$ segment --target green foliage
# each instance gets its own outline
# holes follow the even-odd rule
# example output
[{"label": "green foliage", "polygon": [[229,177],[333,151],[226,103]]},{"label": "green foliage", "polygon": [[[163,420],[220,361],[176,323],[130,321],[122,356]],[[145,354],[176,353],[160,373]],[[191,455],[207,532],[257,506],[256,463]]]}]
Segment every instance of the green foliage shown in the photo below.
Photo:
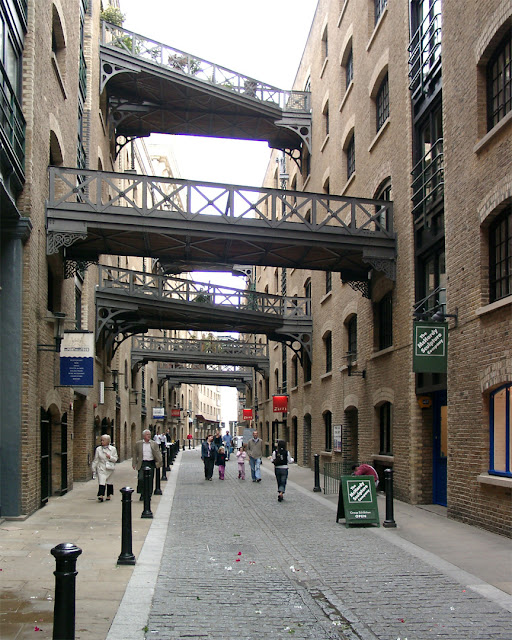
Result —
[{"label": "green foliage", "polygon": [[126,17],[119,8],[109,5],[101,12],[100,16],[101,20],[111,23],[121,28]]}]

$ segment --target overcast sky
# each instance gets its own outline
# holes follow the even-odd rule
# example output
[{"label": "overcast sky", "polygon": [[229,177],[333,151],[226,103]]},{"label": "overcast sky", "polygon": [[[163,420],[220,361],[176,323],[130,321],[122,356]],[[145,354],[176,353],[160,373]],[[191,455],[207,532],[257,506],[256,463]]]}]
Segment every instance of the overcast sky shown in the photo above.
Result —
[{"label": "overcast sky", "polygon": [[[121,9],[125,17],[124,28],[285,90],[291,90],[316,8],[317,0],[259,0],[253,3],[239,0],[120,0]],[[262,185],[270,153],[267,143],[180,136],[154,136],[159,142],[170,138],[181,177],[189,179],[254,186]],[[223,388],[222,421],[236,420],[235,389]],[[243,288],[245,282],[227,275],[195,274],[196,280]]]}]

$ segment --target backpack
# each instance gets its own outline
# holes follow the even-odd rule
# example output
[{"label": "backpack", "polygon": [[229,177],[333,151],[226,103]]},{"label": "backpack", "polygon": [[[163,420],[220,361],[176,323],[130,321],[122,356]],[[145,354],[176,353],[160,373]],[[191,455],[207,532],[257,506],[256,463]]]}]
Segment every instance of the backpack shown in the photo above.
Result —
[{"label": "backpack", "polygon": [[276,450],[276,456],[274,460],[273,459],[273,463],[276,467],[277,466],[287,465],[288,453],[286,450]]}]

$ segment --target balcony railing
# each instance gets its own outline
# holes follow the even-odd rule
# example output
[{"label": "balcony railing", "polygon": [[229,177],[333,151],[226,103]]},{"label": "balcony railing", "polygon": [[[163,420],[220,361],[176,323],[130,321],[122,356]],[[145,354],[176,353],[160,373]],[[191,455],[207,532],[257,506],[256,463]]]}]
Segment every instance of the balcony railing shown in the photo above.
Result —
[{"label": "balcony railing", "polygon": [[441,12],[441,0],[435,0],[430,8],[428,13],[411,39],[409,47],[409,70],[410,83],[409,87],[413,94],[423,93],[429,79],[433,76],[441,62],[441,27],[442,23]]},{"label": "balcony railing", "polygon": [[266,103],[272,103],[283,110],[310,113],[310,93],[302,91],[284,91],[273,86],[244,75],[162,43],[150,39],[133,32],[103,21],[102,26],[102,45],[120,49],[130,55],[159,65],[229,91]]},{"label": "balcony railing", "polygon": [[0,127],[4,136],[8,142],[18,164],[18,172],[24,177],[25,142],[25,121],[20,104],[12,87],[2,64],[0,64]]},{"label": "balcony railing", "polygon": [[412,189],[413,215],[416,222],[418,220],[436,205],[440,203],[443,199],[444,193],[444,166],[443,139],[439,138],[431,148],[415,166],[412,173],[413,180],[412,185]]},{"label": "balcony railing", "polygon": [[310,298],[286,297],[265,293],[227,287],[168,276],[136,271],[103,265],[99,265],[99,280],[98,291],[125,293],[131,297],[160,300],[165,300],[206,305],[219,305],[245,311],[253,311],[289,319],[294,318],[306,319],[309,314]]},{"label": "balcony railing", "polygon": [[87,67],[83,51],[80,51],[79,70],[79,87],[82,98],[85,100],[87,93]]}]

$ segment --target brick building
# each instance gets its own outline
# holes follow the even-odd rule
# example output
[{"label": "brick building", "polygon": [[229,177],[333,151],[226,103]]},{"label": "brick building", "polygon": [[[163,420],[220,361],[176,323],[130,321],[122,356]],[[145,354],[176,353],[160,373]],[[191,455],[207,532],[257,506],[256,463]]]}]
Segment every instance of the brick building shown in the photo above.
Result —
[{"label": "brick building", "polygon": [[[449,516],[508,536],[512,535],[512,378],[511,343],[512,315],[511,102],[510,98],[512,2],[495,0],[471,4],[436,0],[401,3],[367,0],[364,12],[358,2],[320,0],[293,88],[311,90],[313,120],[311,150],[296,161],[274,151],[265,180],[265,186],[393,201],[393,223],[397,238],[396,275],[369,268],[366,282],[346,274],[258,267],[255,276],[257,290],[311,297],[313,335],[310,361],[276,344],[271,350],[270,378],[257,377],[252,404],[257,406],[257,424],[269,446],[278,437],[286,437],[300,464],[311,465],[313,454],[319,454],[321,465],[338,461],[346,474],[357,461],[373,464],[381,474],[386,466],[394,469],[395,496],[410,503],[446,505]],[[446,372],[413,371],[413,320],[444,321],[448,327],[448,360]],[[272,414],[272,394],[287,393],[289,412]],[[341,424],[341,447],[332,437]]]}]

